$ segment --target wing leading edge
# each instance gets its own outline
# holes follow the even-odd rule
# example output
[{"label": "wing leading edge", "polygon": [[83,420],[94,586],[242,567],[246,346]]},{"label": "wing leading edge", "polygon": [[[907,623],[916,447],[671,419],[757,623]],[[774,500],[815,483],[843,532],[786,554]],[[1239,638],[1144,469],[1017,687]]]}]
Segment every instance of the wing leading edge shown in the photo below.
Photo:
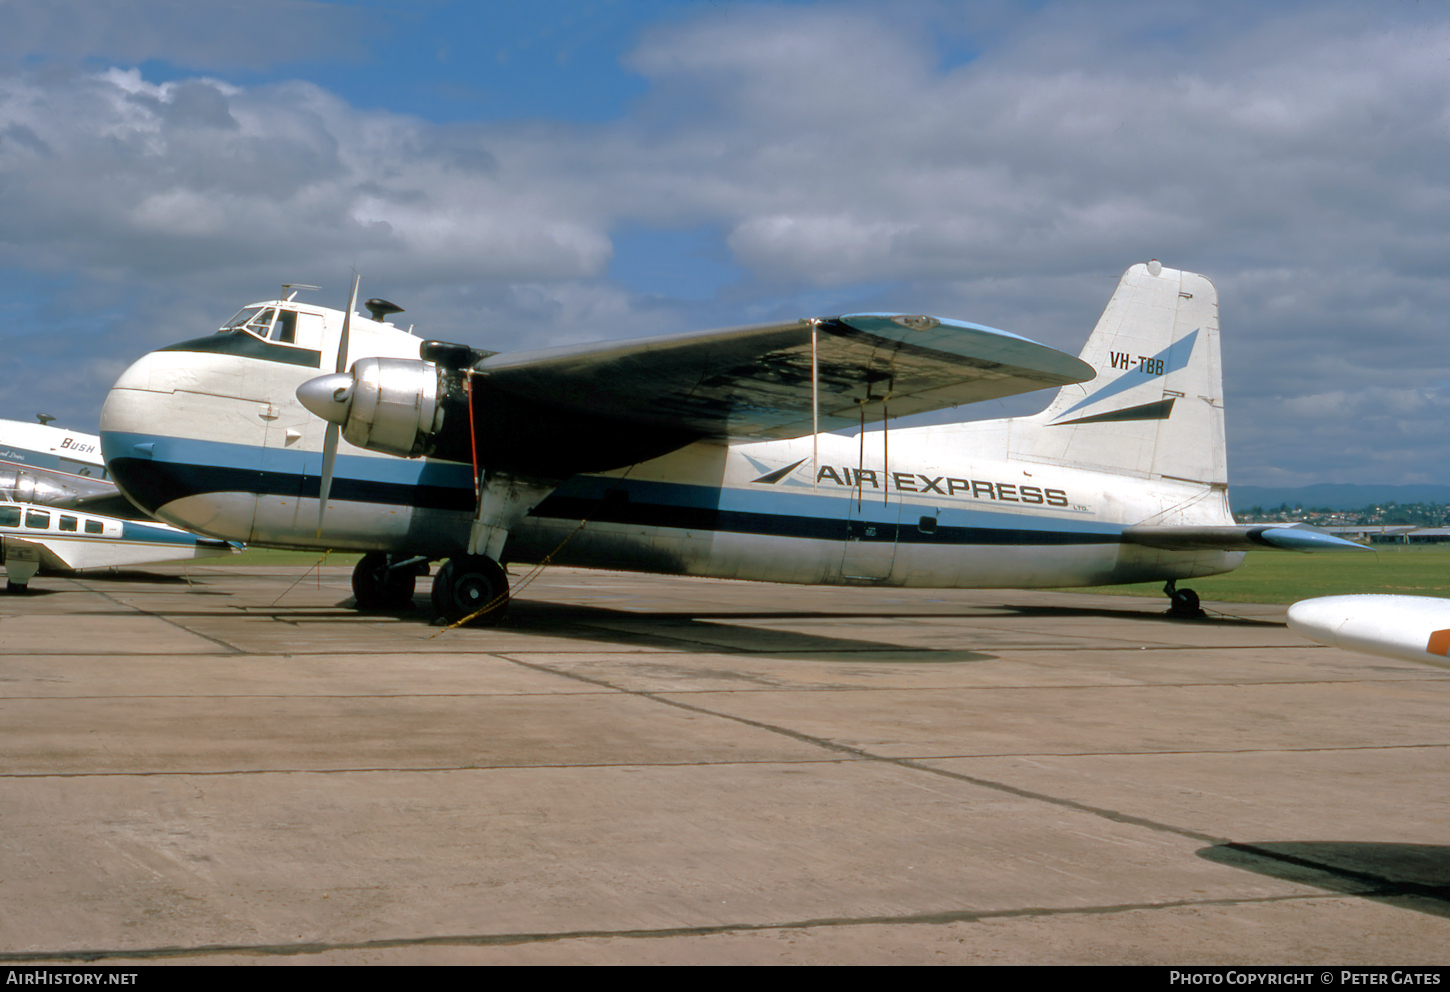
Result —
[{"label": "wing leading edge", "polygon": [[499,355],[482,359],[474,367],[491,389],[576,414],[714,438],[764,439],[797,437],[812,432],[812,328],[816,327],[816,378],[819,388],[819,430],[826,432],[861,424],[1089,380],[1096,375],[1092,367],[1074,357],[1016,335],[977,324],[925,316],[873,313],[760,325],[649,339]]}]

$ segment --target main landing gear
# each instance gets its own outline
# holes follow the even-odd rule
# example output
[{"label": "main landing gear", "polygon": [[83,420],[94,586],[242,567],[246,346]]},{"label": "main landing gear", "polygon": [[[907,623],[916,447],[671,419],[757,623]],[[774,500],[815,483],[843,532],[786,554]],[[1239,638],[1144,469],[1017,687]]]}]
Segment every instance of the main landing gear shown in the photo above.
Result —
[{"label": "main landing gear", "polygon": [[1164,586],[1164,591],[1170,600],[1170,607],[1166,615],[1179,618],[1205,618],[1206,614],[1200,607],[1199,596],[1191,589],[1177,590],[1175,579],[1169,579]]},{"label": "main landing gear", "polygon": [[[483,555],[460,555],[447,560],[437,571],[432,582],[431,599],[435,612],[447,623],[456,623],[477,613],[470,622],[479,625],[495,624],[503,618],[509,595],[509,582],[505,570],[491,558]],[[412,607],[418,577],[429,574],[428,558],[372,551],[362,557],[353,570],[352,585],[358,609],[366,611],[385,611],[406,610]]]},{"label": "main landing gear", "polygon": [[403,610],[411,608],[416,587],[416,581],[419,576],[428,574],[428,560],[423,557],[372,552],[363,556],[353,570],[352,587],[358,608],[362,610]]},{"label": "main landing gear", "polygon": [[439,616],[449,624],[456,623],[477,613],[470,622],[479,625],[496,624],[503,618],[509,595],[508,575],[497,562],[484,555],[466,554],[453,557],[438,569],[432,585],[432,603]]}]

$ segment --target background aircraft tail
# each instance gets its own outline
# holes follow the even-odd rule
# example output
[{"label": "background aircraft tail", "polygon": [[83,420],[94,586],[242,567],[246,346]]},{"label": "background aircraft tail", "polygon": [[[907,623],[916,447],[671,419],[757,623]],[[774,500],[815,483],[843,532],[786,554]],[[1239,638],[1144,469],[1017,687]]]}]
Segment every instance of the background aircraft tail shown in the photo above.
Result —
[{"label": "background aircraft tail", "polygon": [[1214,285],[1202,275],[1166,268],[1155,262],[1134,265],[1123,277],[1079,357],[1098,371],[1095,380],[1062,388],[1051,405],[1037,416],[1012,419],[1009,443],[1011,457],[1148,478],[1160,477],[1225,487],[1227,480],[1217,299]]}]

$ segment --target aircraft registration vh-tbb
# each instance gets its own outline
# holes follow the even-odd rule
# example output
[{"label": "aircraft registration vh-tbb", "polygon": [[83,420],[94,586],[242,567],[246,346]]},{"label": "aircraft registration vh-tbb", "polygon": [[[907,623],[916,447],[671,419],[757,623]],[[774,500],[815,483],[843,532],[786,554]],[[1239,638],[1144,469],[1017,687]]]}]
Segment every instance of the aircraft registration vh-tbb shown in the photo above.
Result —
[{"label": "aircraft registration vh-tbb", "polygon": [[[400,307],[370,299],[371,320],[355,317],[357,282],[343,312],[283,299],[249,305],[215,334],[166,347],[142,357],[117,380],[104,405],[100,432],[107,467],[130,499],[164,521],[222,539],[269,547],[364,550],[352,584],[360,608],[398,608],[411,604],[417,577],[442,558],[431,587],[434,607],[449,620],[499,618],[509,590],[502,561],[567,565],[776,582],[954,588],[1078,586],[1163,580],[1176,612],[1197,615],[1197,597],[1176,580],[1232,570],[1248,549],[1359,550],[1359,546],[1304,527],[1236,526],[1229,512],[1216,293],[1208,279],[1149,262],[1126,272],[1079,359],[992,327],[927,316],[869,313],[509,354],[420,339],[386,321]],[[1053,403],[1036,416],[862,433],[855,438],[828,432],[1048,387],[1060,387]]]}]

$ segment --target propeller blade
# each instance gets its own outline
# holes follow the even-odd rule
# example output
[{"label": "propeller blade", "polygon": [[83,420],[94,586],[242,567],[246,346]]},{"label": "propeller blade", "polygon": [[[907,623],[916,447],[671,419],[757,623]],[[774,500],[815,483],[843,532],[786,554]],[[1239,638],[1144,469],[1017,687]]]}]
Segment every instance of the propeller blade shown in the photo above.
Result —
[{"label": "propeller blade", "polygon": [[329,423],[326,432],[323,452],[319,496],[319,506],[317,536],[321,536],[325,512],[332,482],[337,447],[341,428],[337,423]]},{"label": "propeller blade", "polygon": [[[317,537],[321,537],[327,503],[329,497],[340,434],[340,421],[335,418],[335,405],[332,418],[320,412],[329,422],[325,435],[320,482]],[[341,332],[335,366],[335,373],[342,374],[347,367],[347,361],[350,324],[356,305],[361,275],[355,274]],[[335,381],[331,384],[336,388],[330,390],[334,404],[342,399],[342,384]],[[312,408],[299,389],[299,399]],[[343,405],[342,421],[346,419],[345,405]]]},{"label": "propeller blade", "polygon": [[335,372],[342,373],[347,367],[347,351],[350,329],[350,324],[357,301],[360,281],[360,275],[355,275],[348,304],[344,318],[336,361]]}]

